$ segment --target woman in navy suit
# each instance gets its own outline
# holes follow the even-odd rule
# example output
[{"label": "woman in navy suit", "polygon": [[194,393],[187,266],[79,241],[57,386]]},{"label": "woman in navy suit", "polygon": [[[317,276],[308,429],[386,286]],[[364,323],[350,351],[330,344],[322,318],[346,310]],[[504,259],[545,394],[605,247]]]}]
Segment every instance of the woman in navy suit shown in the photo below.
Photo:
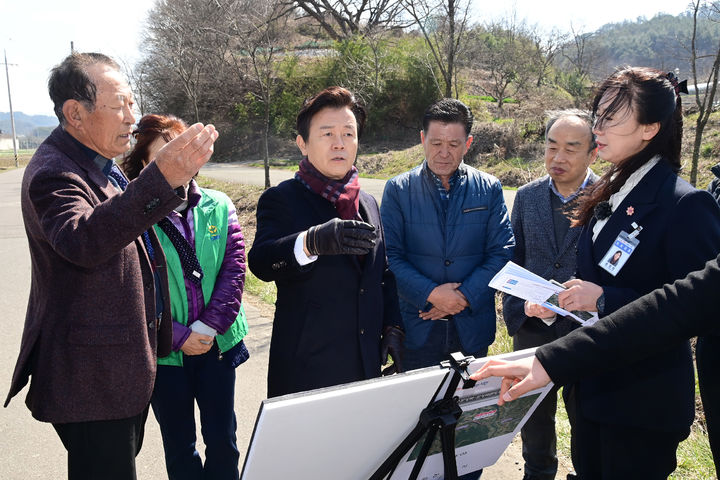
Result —
[{"label": "woman in navy suit", "polygon": [[[564,284],[569,288],[559,295],[560,306],[567,309],[596,311],[603,317],[658,287],[700,268],[720,251],[720,210],[710,194],[696,189],[678,177],[682,131],[682,116],[677,79],[673,75],[646,68],[628,68],[616,72],[601,85],[593,105],[595,120],[594,128],[600,157],[611,163],[611,168],[585,195],[578,208],[577,223],[584,226],[578,244],[578,278]],[[665,479],[676,467],[675,453],[678,445],[687,436],[694,417],[694,377],[689,342],[682,342],[659,354],[638,362],[626,370],[588,378],[575,384],[566,398],[575,412],[573,431],[573,462],[581,479],[619,479],[626,478]],[[622,253],[618,261],[612,260],[619,249]]]}]

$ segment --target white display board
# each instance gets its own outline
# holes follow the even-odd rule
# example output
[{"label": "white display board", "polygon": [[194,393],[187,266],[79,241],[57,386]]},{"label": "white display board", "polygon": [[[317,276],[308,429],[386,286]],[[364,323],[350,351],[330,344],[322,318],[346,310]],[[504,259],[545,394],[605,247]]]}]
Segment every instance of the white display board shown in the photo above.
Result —
[{"label": "white display board", "polygon": [[[244,480],[283,478],[298,480],[313,480],[329,478],[336,480],[353,480],[368,479],[417,424],[420,413],[441,391],[449,370],[438,366],[397,375],[274,398],[262,402],[242,474]],[[461,384],[456,393],[463,413],[456,427],[456,454],[459,476],[495,463],[550,387],[528,393],[525,397],[498,408],[497,401],[500,385],[499,377],[478,382],[474,388],[463,390]],[[442,454],[433,446],[418,478],[443,479]],[[391,477],[396,480],[408,478],[417,448],[410,450]],[[522,358],[533,354],[534,348],[495,357],[509,360]],[[467,370],[472,373],[488,360],[476,359]]]}]

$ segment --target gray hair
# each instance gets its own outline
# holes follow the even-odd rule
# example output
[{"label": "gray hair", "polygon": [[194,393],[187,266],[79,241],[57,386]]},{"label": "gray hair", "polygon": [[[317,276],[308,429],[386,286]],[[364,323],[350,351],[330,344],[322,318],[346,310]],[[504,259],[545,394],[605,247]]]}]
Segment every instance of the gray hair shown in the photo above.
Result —
[{"label": "gray hair", "polygon": [[52,69],[48,82],[49,93],[54,105],[54,111],[61,125],[65,125],[66,121],[62,109],[65,102],[71,99],[81,102],[90,111],[94,111],[96,98],[96,86],[87,72],[88,68],[96,64],[106,65],[119,71],[120,67],[114,60],[107,56],[99,53],[80,53],[74,52],[68,56],[58,65]]},{"label": "gray hair", "polygon": [[592,133],[593,119],[592,114],[588,111],[575,108],[570,109],[558,110],[553,110],[546,112],[548,118],[545,129],[545,137],[547,138],[549,132],[552,127],[558,120],[569,117],[575,117],[579,119],[587,125],[590,138],[590,151],[597,147],[594,134]]}]

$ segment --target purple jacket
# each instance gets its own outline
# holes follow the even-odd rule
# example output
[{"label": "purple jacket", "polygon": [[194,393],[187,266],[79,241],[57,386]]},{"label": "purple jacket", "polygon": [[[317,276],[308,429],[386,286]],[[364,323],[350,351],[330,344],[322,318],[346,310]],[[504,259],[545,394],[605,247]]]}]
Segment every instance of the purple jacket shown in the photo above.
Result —
[{"label": "purple jacket", "polygon": [[[243,282],[245,271],[245,248],[243,236],[234,205],[229,202],[228,209],[226,251],[215,284],[212,296],[205,307],[202,287],[186,279],[185,283],[188,301],[188,326],[173,320],[173,350],[178,351],[186,341],[191,332],[189,325],[198,320],[215,330],[220,334],[225,333],[237,317],[239,309],[239,303],[243,289]],[[201,199],[201,194],[196,182],[192,180],[189,185],[188,192],[188,207],[185,215],[173,211],[168,216],[177,229],[181,232],[190,245],[195,245],[193,209]]]},{"label": "purple jacket", "polygon": [[139,414],[148,404],[154,383],[157,354],[165,355],[170,352],[172,328],[169,307],[158,320],[155,311],[155,284],[150,260],[140,235],[149,228],[155,252],[155,263],[163,288],[165,305],[169,305],[165,259],[151,226],[160,220],[182,201],[166,181],[153,162],[121,194],[60,126],[38,149],[26,169],[22,184],[21,205],[31,258],[31,289],[19,356],[5,405],[32,379],[26,402],[35,418],[42,421],[60,423],[127,418]]}]

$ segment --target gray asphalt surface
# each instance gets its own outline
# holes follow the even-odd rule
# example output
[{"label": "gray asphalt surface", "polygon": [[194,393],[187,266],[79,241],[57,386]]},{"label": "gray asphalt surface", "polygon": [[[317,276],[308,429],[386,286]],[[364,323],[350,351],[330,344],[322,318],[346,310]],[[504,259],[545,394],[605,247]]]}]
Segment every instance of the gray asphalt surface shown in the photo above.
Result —
[{"label": "gray asphalt surface", "polygon": [[[20,344],[30,284],[30,261],[20,208],[20,185],[24,169],[0,173],[0,262],[2,266],[0,278],[0,329],[3,333],[0,337],[0,394],[4,402],[11,379]],[[0,480],[42,480],[67,478],[66,453],[52,426],[33,419],[24,403],[27,387],[11,401],[8,407],[0,411]],[[246,302],[245,306],[252,334],[245,340],[252,357],[237,369],[235,403],[238,422],[238,445],[241,452],[241,465],[250,439],[260,403],[265,398],[268,350],[272,321],[259,316],[259,310]],[[138,477],[142,479],[167,479],[159,427],[152,413],[149,413],[143,447],[137,459]],[[198,432],[200,452],[205,448]]]},{"label": "gray asphalt surface", "polygon": [[[4,274],[0,276],[0,312],[0,328],[4,333],[0,338],[0,391],[3,401],[7,392],[20,344],[30,283],[30,262],[20,209],[20,185],[24,169],[0,173],[0,265]],[[0,410],[0,480],[60,479],[67,477],[65,450],[51,425],[34,420],[24,404],[27,387],[11,402],[8,408]],[[268,350],[273,320],[261,316],[259,310],[246,301],[246,309],[251,329],[246,341],[252,357],[237,369],[235,408],[238,419],[238,444],[241,454],[241,466],[249,443],[260,403],[265,398]],[[161,439],[158,425],[151,412],[148,418],[143,448],[137,459],[138,478],[143,479],[166,479]],[[201,173],[229,181],[264,185],[263,170],[237,165],[219,164],[206,166]],[[517,439],[496,465],[486,470],[483,480],[522,478],[522,463]],[[380,200],[384,184],[383,180],[361,179],[361,187]],[[292,171],[279,170],[270,172],[273,185],[293,175]],[[506,202],[511,206],[515,192],[506,192]],[[202,455],[204,447],[198,430],[198,448]]]}]

